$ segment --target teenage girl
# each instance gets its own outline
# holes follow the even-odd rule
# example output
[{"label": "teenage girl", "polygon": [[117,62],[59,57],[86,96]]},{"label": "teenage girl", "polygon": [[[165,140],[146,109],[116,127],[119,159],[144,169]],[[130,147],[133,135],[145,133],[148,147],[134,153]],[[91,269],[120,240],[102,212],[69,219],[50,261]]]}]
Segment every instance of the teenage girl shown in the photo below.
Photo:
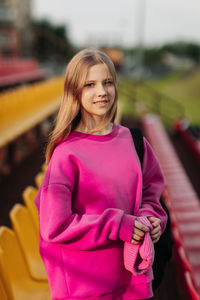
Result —
[{"label": "teenage girl", "polygon": [[95,49],[85,49],[76,54],[68,64],[66,72],[63,97],[53,131],[50,137],[46,152],[46,160],[48,167],[46,174],[35,201],[39,213],[40,233],[40,253],[44,263],[47,274],[53,300],[77,300],[121,300],[146,299],[152,297],[152,283],[153,243],[157,242],[165,228],[167,217],[160,204],[159,199],[164,186],[163,177],[157,160],[148,141],[144,137],[144,153],[143,170],[140,164],[129,129],[114,123],[117,109],[117,98],[116,75],[113,63],[103,52]]}]

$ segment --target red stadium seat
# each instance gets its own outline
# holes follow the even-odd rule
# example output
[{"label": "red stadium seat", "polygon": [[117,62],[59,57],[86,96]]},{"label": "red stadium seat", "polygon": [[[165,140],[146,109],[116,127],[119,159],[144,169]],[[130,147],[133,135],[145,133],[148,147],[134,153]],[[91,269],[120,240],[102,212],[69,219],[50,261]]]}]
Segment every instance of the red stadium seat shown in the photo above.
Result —
[{"label": "red stadium seat", "polygon": [[184,273],[185,281],[185,294],[186,300],[200,300],[200,293],[194,285],[191,274],[189,271],[187,271]]}]

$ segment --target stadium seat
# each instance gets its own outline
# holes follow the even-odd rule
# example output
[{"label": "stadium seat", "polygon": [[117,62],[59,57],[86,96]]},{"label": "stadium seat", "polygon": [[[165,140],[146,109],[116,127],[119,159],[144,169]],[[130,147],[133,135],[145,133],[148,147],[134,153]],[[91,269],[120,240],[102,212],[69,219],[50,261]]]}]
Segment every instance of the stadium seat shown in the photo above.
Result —
[{"label": "stadium seat", "polygon": [[195,220],[200,223],[200,209],[192,208],[188,208],[187,211],[182,211],[176,212],[176,216],[178,220],[178,221],[183,223],[195,221]]},{"label": "stadium seat", "polygon": [[43,163],[42,166],[42,172],[46,172],[47,168],[47,164],[45,163]]},{"label": "stadium seat", "polygon": [[44,172],[39,172],[35,177],[35,182],[38,189],[39,189],[40,186],[44,178],[45,174]]},{"label": "stadium seat", "polygon": [[200,241],[199,232],[198,234],[194,235],[196,234],[190,235],[182,235],[184,247],[188,252],[188,249],[195,249],[200,251]]},{"label": "stadium seat", "polygon": [[172,235],[174,243],[174,248],[178,249],[179,247],[183,245],[183,241],[180,235],[179,231],[177,227],[172,227]]},{"label": "stadium seat", "polygon": [[13,208],[11,209],[10,213],[10,217],[12,225],[17,237],[27,264],[30,275],[33,280],[43,281],[47,281],[47,278],[43,263],[39,253],[39,236],[36,232],[34,227],[34,223],[30,217],[30,213],[26,207],[20,204],[15,204]]},{"label": "stadium seat", "polygon": [[22,194],[22,195],[24,202],[30,213],[36,229],[36,230],[39,235],[39,227],[38,214],[37,209],[35,205],[34,200],[37,194],[38,190],[32,186],[29,186],[25,188]]},{"label": "stadium seat", "polygon": [[2,279],[5,284],[5,288],[8,294],[8,300],[50,300],[50,289],[48,283],[44,282],[35,281],[31,279],[28,272],[27,265],[26,265],[14,231],[4,226],[0,226],[0,272]]},{"label": "stadium seat", "polygon": [[191,265],[187,257],[186,258],[186,254],[184,249],[181,245],[178,249],[178,253],[180,261],[182,265],[181,267],[182,271],[191,271]]},{"label": "stadium seat", "polygon": [[0,96],[0,148],[6,145],[26,132],[30,129],[36,126],[42,122],[47,118],[53,115],[58,110],[60,103],[60,99],[62,95],[62,89],[64,82],[64,76],[60,76],[55,78],[32,85],[29,86],[24,89],[24,88],[15,89],[8,92],[2,93]]},{"label": "stadium seat", "polygon": [[3,300],[8,300],[8,299],[5,288],[1,279],[0,280],[0,299]]},{"label": "stadium seat", "polygon": [[179,223],[178,225],[182,234],[185,236],[190,235],[190,236],[193,235],[198,235],[200,231],[200,222],[198,222],[194,220],[195,221],[187,222]]},{"label": "stadium seat", "polygon": [[195,300],[199,299],[200,287],[200,216],[200,204],[198,196],[191,183],[182,165],[165,129],[157,116],[148,114],[144,116],[143,123],[143,128],[146,136],[155,151],[165,178],[165,188],[162,197],[164,201],[168,206],[171,219],[172,229],[172,234],[174,242],[174,253],[178,268],[180,280],[183,288],[187,287],[186,292],[186,300]]},{"label": "stadium seat", "polygon": [[188,300],[200,300],[200,291],[197,291],[197,289],[194,285],[191,274],[189,271],[187,271],[184,273],[185,281],[185,299]]}]

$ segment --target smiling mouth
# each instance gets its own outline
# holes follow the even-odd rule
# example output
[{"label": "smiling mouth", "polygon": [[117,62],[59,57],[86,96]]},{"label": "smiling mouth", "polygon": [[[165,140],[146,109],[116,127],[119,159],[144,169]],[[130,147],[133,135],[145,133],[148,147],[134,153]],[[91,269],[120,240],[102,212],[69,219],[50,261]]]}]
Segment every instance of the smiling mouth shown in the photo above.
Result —
[{"label": "smiling mouth", "polygon": [[100,100],[92,102],[95,104],[98,103],[108,103],[110,101],[108,100]]}]

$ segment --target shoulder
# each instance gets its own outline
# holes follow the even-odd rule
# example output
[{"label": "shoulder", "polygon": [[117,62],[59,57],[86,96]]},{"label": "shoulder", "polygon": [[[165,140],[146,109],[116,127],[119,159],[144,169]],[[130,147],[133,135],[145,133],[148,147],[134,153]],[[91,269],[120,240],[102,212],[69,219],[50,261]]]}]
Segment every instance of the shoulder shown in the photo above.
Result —
[{"label": "shoulder", "polygon": [[153,149],[151,145],[147,139],[145,139],[147,138],[143,136],[144,148],[144,153],[145,151],[146,155],[155,156],[155,154]]},{"label": "shoulder", "polygon": [[76,175],[77,171],[76,161],[72,152],[67,145],[67,143],[63,142],[59,144],[58,144],[54,150],[49,163],[48,166],[42,186],[44,187],[53,184],[62,184],[64,185],[73,183],[75,175]]},{"label": "shoulder", "polygon": [[51,157],[48,168],[50,172],[59,172],[63,171],[64,172],[68,170],[72,170],[72,169],[76,168],[76,147],[73,145],[66,139],[59,143],[55,148]]},{"label": "shoulder", "polygon": [[118,136],[125,136],[130,138],[131,136],[130,128],[122,125],[120,124],[116,124],[117,128],[118,128],[118,132],[119,132]]},{"label": "shoulder", "polygon": [[124,126],[120,124],[116,124],[116,125],[120,131],[126,131],[124,132],[130,131],[128,127],[126,126]]},{"label": "shoulder", "polygon": [[76,152],[76,149],[78,149],[80,145],[82,139],[74,137],[71,133],[67,138],[63,139],[55,148],[53,152],[51,160],[58,161],[66,160],[67,158],[68,157],[75,152]]}]

